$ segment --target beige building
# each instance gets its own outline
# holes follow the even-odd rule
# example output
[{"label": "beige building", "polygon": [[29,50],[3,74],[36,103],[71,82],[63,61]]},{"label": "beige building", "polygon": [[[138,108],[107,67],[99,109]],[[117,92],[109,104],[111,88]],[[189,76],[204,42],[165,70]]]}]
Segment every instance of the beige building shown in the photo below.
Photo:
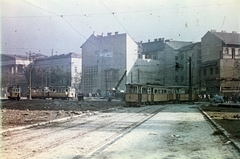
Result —
[{"label": "beige building", "polygon": [[108,33],[106,36],[102,35],[98,35],[94,32],[86,41],[81,47],[82,49],[82,67],[83,71],[82,78],[82,89],[83,93],[97,93],[102,96],[106,95],[110,91],[117,86],[118,82],[127,70],[127,74],[124,77],[118,89],[121,90],[125,90],[125,84],[131,82],[131,75],[130,71],[133,66],[139,55],[138,48],[138,44],[127,34],[120,34],[116,31],[114,34]]},{"label": "beige building", "polygon": [[69,86],[76,89],[76,92],[80,92],[81,77],[82,71],[82,58],[80,54],[74,53],[72,51],[72,53],[57,55],[52,56],[38,59],[34,60],[33,64],[32,79],[32,86],[35,87],[64,86]]},{"label": "beige building", "polygon": [[240,34],[236,33],[237,32],[228,33],[224,31],[220,32],[217,32],[214,30],[208,32],[202,37],[201,44],[201,48],[202,52],[201,59],[202,60],[200,72],[201,74],[201,84],[202,92],[211,95],[218,94],[223,95],[232,96],[240,91]]}]

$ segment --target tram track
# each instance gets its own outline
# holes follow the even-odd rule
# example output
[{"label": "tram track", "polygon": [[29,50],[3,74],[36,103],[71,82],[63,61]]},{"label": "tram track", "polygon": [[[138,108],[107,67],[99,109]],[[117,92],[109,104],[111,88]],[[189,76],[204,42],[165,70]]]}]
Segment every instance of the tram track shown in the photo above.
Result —
[{"label": "tram track", "polygon": [[[87,159],[89,158],[93,158],[92,157],[98,154],[108,147],[109,146],[111,145],[126,135],[134,129],[136,128],[154,116],[158,113],[165,109],[168,106],[164,106],[166,107],[163,107],[159,109],[158,109],[145,118],[141,119],[134,123],[133,123],[130,125],[126,127],[114,135],[110,137],[106,140],[104,142],[100,143],[89,153],[85,156],[83,157]],[[73,158],[76,159],[78,158]]]},{"label": "tram track", "polygon": [[[28,149],[26,143],[36,142],[41,138],[45,138],[46,141],[49,136],[61,136],[55,138],[51,141],[38,146],[38,147],[30,149],[19,157],[22,158],[29,158],[33,157],[37,154],[48,151],[52,149],[62,145],[70,142],[76,139],[84,138],[86,136],[91,135],[91,133],[112,127],[118,123],[119,121],[123,121],[129,119],[134,117],[132,116],[138,116],[142,113],[149,113],[149,115],[129,125],[123,126],[125,127],[118,128],[116,133],[108,137],[102,142],[99,143],[93,147],[89,148],[88,154],[94,150],[99,148],[99,147],[103,148],[109,143],[116,141],[117,139],[125,134],[138,126],[160,111],[166,107],[162,107],[152,112],[150,110],[151,107],[142,107],[141,109],[131,108],[106,113],[108,116],[106,117],[101,113],[95,116],[94,118],[101,118],[101,122],[100,121],[96,122],[96,120],[87,120],[83,122],[78,123],[79,119],[71,121],[71,126],[64,125],[69,123],[68,122],[64,123],[59,123],[60,128],[62,125],[64,128],[52,131],[52,130],[32,136],[33,137],[28,137],[22,140],[21,139],[16,141],[10,142],[4,145],[4,147],[11,147],[11,145],[17,145],[14,147],[22,147],[22,149]],[[76,131],[76,129],[82,132],[72,134],[67,137],[65,136],[63,137],[59,134],[64,134],[68,131]],[[36,130],[35,128],[31,128],[23,131],[30,132],[29,134],[25,134],[26,137]],[[41,126],[42,129],[54,127],[57,123],[49,125]],[[12,137],[16,137],[20,134],[15,133]],[[97,126],[96,125],[100,123],[103,123]],[[129,113],[127,116],[123,115]],[[92,124],[92,127],[88,126]],[[85,129],[85,131],[81,131]],[[21,135],[21,130],[20,133]]]}]

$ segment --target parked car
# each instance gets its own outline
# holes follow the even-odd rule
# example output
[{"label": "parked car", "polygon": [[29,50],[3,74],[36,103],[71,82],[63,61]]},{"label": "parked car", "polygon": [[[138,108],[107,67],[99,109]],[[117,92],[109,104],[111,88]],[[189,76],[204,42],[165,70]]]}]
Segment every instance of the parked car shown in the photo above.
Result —
[{"label": "parked car", "polygon": [[213,98],[210,99],[210,102],[219,103],[223,103],[224,101],[223,96],[218,95],[214,95]]}]

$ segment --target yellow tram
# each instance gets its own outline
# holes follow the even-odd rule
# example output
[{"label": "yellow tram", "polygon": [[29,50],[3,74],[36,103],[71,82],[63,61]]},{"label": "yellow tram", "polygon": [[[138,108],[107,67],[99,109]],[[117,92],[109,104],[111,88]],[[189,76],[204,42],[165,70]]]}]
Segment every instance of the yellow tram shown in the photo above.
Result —
[{"label": "yellow tram", "polygon": [[21,87],[17,86],[10,86],[10,88],[9,86],[7,90],[8,96],[7,94],[8,98],[9,99],[15,99],[20,100],[21,96]]},{"label": "yellow tram", "polygon": [[[165,102],[178,101],[182,102],[189,101],[189,87],[187,86],[165,86],[149,84],[137,84],[129,83],[131,84],[126,84],[126,88],[125,101],[129,106],[139,106],[143,104],[155,104]],[[198,98],[197,92],[193,91],[192,96],[192,100],[197,100]]]},{"label": "yellow tram", "polygon": [[38,98],[39,99],[44,99],[48,98],[55,99],[74,99],[75,97],[75,89],[68,86],[55,86],[53,87],[36,88],[32,88],[31,91],[31,97],[34,99]]}]

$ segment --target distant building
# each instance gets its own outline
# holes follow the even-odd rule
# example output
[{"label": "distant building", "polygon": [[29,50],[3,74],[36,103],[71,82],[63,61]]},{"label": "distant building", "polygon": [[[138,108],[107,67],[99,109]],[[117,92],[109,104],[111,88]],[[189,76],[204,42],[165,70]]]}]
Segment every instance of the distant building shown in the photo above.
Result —
[{"label": "distant building", "polygon": [[81,78],[82,68],[82,59],[80,54],[73,53],[69,53],[67,54],[56,55],[52,56],[38,59],[34,60],[33,64],[32,81],[32,85],[33,87],[60,86],[70,86],[76,89],[77,92],[80,91]]},{"label": "distant building", "polygon": [[[185,46],[192,44],[191,42],[177,41],[165,40],[165,48],[160,58],[160,64],[162,67],[160,73],[163,83],[163,85],[178,85],[183,84],[185,83],[180,81],[186,81],[186,79],[184,79],[184,75],[187,74],[187,68],[185,64],[187,64],[187,56],[182,54],[180,54],[182,48]],[[178,63],[180,67],[178,69],[176,66],[177,62]],[[180,75],[179,72],[182,71],[182,72]],[[185,65],[185,69],[184,67]]]},{"label": "distant building", "polygon": [[143,84],[145,83],[158,84],[162,84],[159,82],[161,82],[159,78],[159,62],[158,60],[146,59],[140,59],[140,58],[135,61],[134,65],[130,71],[130,83],[139,83]]},{"label": "distant building", "polygon": [[224,95],[231,96],[237,93],[239,93],[240,89],[240,34],[236,33],[237,32],[228,33],[224,31],[220,32],[217,32],[214,30],[208,32],[201,38],[201,60],[202,60],[200,72],[201,76],[201,83],[202,93],[211,95],[218,94]]},{"label": "distant building", "polygon": [[125,84],[131,82],[131,73],[129,72],[138,58],[139,54],[138,49],[139,51],[138,44],[127,34],[120,34],[116,31],[115,34],[108,33],[106,36],[102,35],[97,35],[94,33],[87,39],[85,43],[81,46],[82,50],[82,67],[83,71],[82,82],[82,89],[84,93],[97,93],[103,96],[107,94],[108,92],[113,90],[116,86],[123,75],[125,71],[128,71],[126,75],[119,86],[118,90],[125,90]]},{"label": "distant building", "polygon": [[160,38],[158,39],[154,39],[154,41],[150,41],[150,40],[149,38],[148,42],[142,43],[144,42],[140,42],[141,48],[141,54],[144,56],[140,58],[146,59],[159,60],[161,59],[161,55],[164,50],[165,47],[164,38]]},{"label": "distant building", "polygon": [[17,55],[13,55],[1,54],[1,82],[2,96],[6,96],[6,89],[8,86],[17,85],[23,87],[23,92],[26,88],[27,90],[28,82],[26,81],[25,72],[24,74],[25,68],[28,64],[29,66],[30,61],[26,58],[26,56]]},{"label": "distant building", "polygon": [[[192,43],[188,45],[184,46],[179,49],[179,53],[178,58],[180,60],[176,60],[180,67],[181,68],[176,68],[175,66],[175,75],[179,78],[174,78],[179,80],[176,81],[176,84],[183,85],[189,85],[189,81],[191,77],[192,80],[192,85],[195,89],[199,90],[200,86],[199,80],[200,78],[199,71],[199,67],[201,63],[201,42],[196,42],[198,43]],[[189,75],[190,68],[189,66],[190,60],[189,62],[191,56],[191,76],[190,78]]]}]

